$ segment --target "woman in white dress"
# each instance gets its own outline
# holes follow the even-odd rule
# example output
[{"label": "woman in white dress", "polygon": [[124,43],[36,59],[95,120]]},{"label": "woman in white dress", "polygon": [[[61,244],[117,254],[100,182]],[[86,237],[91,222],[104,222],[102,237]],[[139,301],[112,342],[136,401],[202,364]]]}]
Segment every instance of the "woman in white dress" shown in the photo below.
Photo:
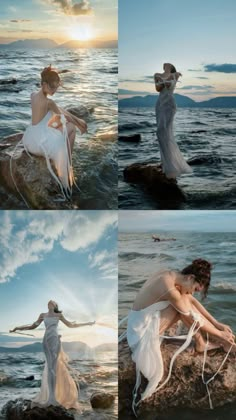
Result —
[{"label": "woman in white dress", "polygon": [[75,328],[94,324],[94,322],[82,323],[71,322],[64,318],[55,301],[50,300],[48,303],[48,313],[41,313],[37,320],[32,325],[28,325],[17,327],[9,331],[12,332],[36,329],[44,320],[45,328],[45,332],[43,340],[43,347],[46,359],[42,378],[40,391],[32,401],[31,403],[31,407],[38,406],[43,407],[47,407],[51,405],[56,406],[60,405],[68,409],[71,408],[79,409],[78,396],[78,390],[74,380],[69,373],[67,363],[68,359],[62,349],[60,338],[57,329],[59,321],[63,322],[68,328]]},{"label": "woman in white dress", "polygon": [[[23,137],[23,144],[26,151],[35,155],[44,156],[46,159],[48,169],[60,188],[62,193],[65,198],[70,198],[72,193],[72,186],[74,182],[72,163],[72,154],[76,132],[76,126],[80,130],[82,134],[88,130],[85,121],[74,116],[63,109],[58,107],[52,99],[48,99],[48,95],[52,96],[57,90],[61,83],[58,72],[50,66],[41,71],[41,89],[37,92],[31,93],[32,120],[31,124],[27,127]],[[52,166],[50,160],[53,162],[56,172]]]},{"label": "woman in white dress", "polygon": [[[210,284],[211,265],[207,260],[197,259],[180,272],[174,271],[163,271],[155,274],[148,280],[144,284],[138,293],[132,308],[128,315],[127,334],[127,340],[132,353],[132,359],[136,365],[136,383],[134,391],[133,408],[135,412],[137,394],[141,381],[141,373],[147,378],[148,382],[139,402],[149,397],[156,391],[165,385],[169,379],[174,361],[178,355],[189,346],[194,335],[195,338],[195,347],[197,352],[204,352],[206,344],[203,334],[208,334],[211,340],[206,349],[222,347],[225,352],[235,351],[234,336],[229,326],[223,324],[217,321],[191,294],[200,290],[205,298]],[[185,339],[183,343],[173,356],[171,361],[167,378],[159,385],[164,373],[164,369],[161,351],[161,345],[163,338],[171,338],[163,335],[165,331],[178,321],[182,320],[189,330],[187,336],[177,336],[173,338]]]},{"label": "woman in white dress", "polygon": [[159,93],[159,95],[156,106],[157,136],[160,148],[160,152],[163,171],[167,178],[174,179],[184,173],[191,173],[192,169],[187,163],[182,155],[178,146],[174,139],[173,126],[173,122],[176,111],[176,105],[174,97],[174,90],[181,73],[177,72],[174,66],[168,62],[163,64],[164,73],[155,73],[154,78],[156,89]]}]

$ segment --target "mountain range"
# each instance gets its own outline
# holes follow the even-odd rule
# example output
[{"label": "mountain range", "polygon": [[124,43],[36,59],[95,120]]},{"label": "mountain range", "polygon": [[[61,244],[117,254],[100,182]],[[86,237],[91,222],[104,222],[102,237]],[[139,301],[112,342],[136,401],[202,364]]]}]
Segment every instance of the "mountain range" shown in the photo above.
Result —
[{"label": "mountain range", "polygon": [[48,39],[26,39],[24,40],[20,40],[16,41],[6,44],[0,44],[0,48],[9,49],[40,49],[63,48],[117,48],[118,43],[117,40],[107,40],[109,41],[101,40],[96,40],[83,41],[71,40],[66,42],[62,44],[59,44],[52,40]]},{"label": "mountain range", "polygon": [[[81,354],[94,354],[94,352],[99,353],[107,352],[112,351],[117,351],[117,344],[115,343],[107,343],[99,345],[93,348],[89,347],[86,343],[82,342],[63,342],[62,344],[64,352],[77,352]],[[19,352],[43,352],[42,342],[35,342],[35,343],[15,348],[11,347],[0,347],[0,353]]]},{"label": "mountain range", "polygon": [[[178,107],[189,107],[193,108],[194,107],[199,108],[199,107],[203,108],[207,107],[212,108],[236,108],[236,96],[226,97],[218,97],[201,102],[197,102],[190,98],[186,96],[178,94],[174,94],[175,99]],[[140,107],[154,107],[157,100],[157,95],[149,95],[145,96],[134,96],[129,98],[121,99],[119,101],[119,107],[130,107],[128,108],[135,107],[133,108]]]}]

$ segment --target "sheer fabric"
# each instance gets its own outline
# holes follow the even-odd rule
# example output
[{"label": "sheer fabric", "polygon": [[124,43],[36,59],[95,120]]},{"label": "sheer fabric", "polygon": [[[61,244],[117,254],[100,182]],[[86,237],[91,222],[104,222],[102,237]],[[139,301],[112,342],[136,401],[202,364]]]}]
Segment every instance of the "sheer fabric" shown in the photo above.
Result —
[{"label": "sheer fabric", "polygon": [[173,126],[174,117],[176,112],[176,105],[173,93],[176,85],[176,80],[172,80],[167,83],[172,85],[169,87],[165,86],[159,95],[156,105],[157,136],[160,148],[161,159],[163,167],[163,171],[168,178],[175,178],[180,175],[184,173],[191,173],[192,171],[191,167],[187,163],[182,155],[178,146],[174,139]]},{"label": "sheer fabric", "polygon": [[61,405],[68,409],[73,408],[79,409],[78,396],[79,391],[74,380],[69,372],[67,362],[68,362],[68,358],[62,349],[60,338],[58,334],[57,329],[59,318],[55,317],[44,317],[45,328],[46,328],[43,340],[43,347],[45,354],[46,360],[42,378],[41,387],[40,391],[32,401],[31,405],[32,407],[37,406],[46,407],[52,405]]}]

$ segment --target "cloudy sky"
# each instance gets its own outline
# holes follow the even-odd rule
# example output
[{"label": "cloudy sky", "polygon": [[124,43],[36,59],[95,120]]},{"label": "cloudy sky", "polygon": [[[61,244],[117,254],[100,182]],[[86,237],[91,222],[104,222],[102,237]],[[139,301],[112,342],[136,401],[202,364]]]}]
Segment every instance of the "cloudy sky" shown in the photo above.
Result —
[{"label": "cloudy sky", "polygon": [[131,96],[138,94],[156,93],[153,83],[153,73],[162,71],[162,63],[171,61],[183,75],[181,82],[177,84],[176,93],[188,96],[197,101],[204,100],[218,96],[236,96],[236,57],[235,50],[236,28],[235,22],[236,10],[236,0],[177,0],[162,1],[150,0],[145,2],[134,0],[119,0],[119,58],[120,92],[123,96]]},{"label": "cloudy sky", "polygon": [[153,231],[154,233],[157,231],[186,231],[209,232],[236,232],[236,211],[220,211],[196,210],[186,211],[188,210],[180,211],[164,211],[166,210],[158,211],[130,211],[126,210],[124,211],[119,211],[119,231],[124,232],[142,232]]},{"label": "cloudy sky", "polygon": [[[82,341],[92,346],[106,342],[115,342],[117,335],[116,329],[117,313],[117,212],[113,211],[55,211],[8,211],[0,211],[0,218],[1,231],[0,236],[0,345],[21,345],[36,339],[29,338],[14,334],[5,334],[13,327],[32,323],[37,319],[40,313],[47,312],[47,302],[51,299],[57,301],[66,318],[72,321],[84,322],[96,320],[104,325],[74,329],[68,328],[62,324],[61,329],[63,341]],[[42,324],[37,330],[29,331],[41,340],[44,332]]]},{"label": "cloudy sky", "polygon": [[94,38],[111,39],[117,39],[117,4],[118,0],[19,0],[1,0],[0,29],[0,43],[6,43],[20,39],[49,38],[59,42],[65,42],[71,39],[90,39]]}]

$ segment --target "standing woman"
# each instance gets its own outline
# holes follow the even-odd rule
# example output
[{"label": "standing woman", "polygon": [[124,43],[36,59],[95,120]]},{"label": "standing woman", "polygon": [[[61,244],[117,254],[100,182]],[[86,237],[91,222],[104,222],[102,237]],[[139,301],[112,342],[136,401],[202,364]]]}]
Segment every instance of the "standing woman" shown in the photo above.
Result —
[{"label": "standing woman", "polygon": [[37,328],[43,320],[46,328],[43,340],[43,347],[46,359],[44,370],[43,372],[40,391],[32,401],[31,406],[47,407],[51,405],[56,406],[61,405],[68,409],[71,408],[79,409],[78,396],[78,390],[75,382],[68,370],[67,363],[68,359],[61,347],[60,335],[58,335],[57,327],[60,320],[69,328],[75,328],[93,324],[96,322],[80,323],[70,322],[64,318],[61,311],[58,310],[58,306],[56,302],[51,299],[48,303],[48,313],[41,313],[36,322],[31,325],[27,325],[14,328],[14,329],[9,332],[14,332],[18,330],[31,330]]},{"label": "standing woman", "polygon": [[191,173],[192,170],[183,157],[177,144],[175,141],[173,131],[173,122],[176,111],[176,105],[173,93],[181,73],[177,72],[174,66],[168,63],[163,64],[164,73],[155,73],[154,78],[156,89],[159,93],[159,97],[157,101],[156,108],[157,136],[160,148],[160,152],[162,164],[162,169],[167,178],[174,179],[184,173]]}]

